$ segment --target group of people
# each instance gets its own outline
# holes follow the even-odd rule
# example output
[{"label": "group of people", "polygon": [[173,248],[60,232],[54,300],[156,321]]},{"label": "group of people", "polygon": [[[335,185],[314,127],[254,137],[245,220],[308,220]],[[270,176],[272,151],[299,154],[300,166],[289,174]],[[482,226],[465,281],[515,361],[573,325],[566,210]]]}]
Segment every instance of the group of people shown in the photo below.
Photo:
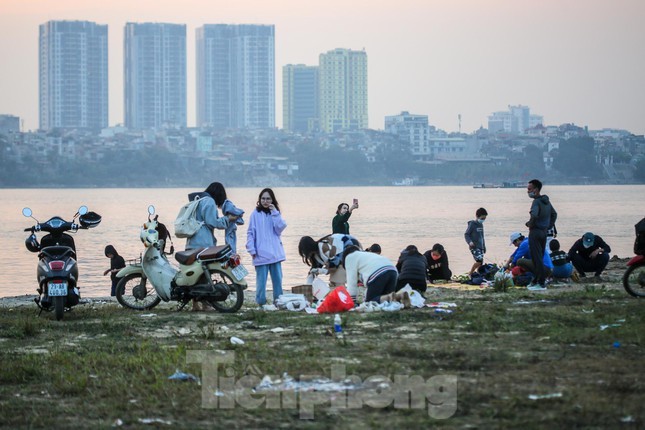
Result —
[{"label": "group of people", "polygon": [[[547,195],[541,194],[543,184],[538,179],[532,179],[527,186],[527,193],[532,202],[529,213],[529,219],[525,224],[529,231],[527,238],[520,232],[515,232],[510,235],[510,244],[516,247],[503,268],[510,270],[517,284],[526,285],[529,290],[537,291],[546,290],[546,280],[551,277],[563,279],[574,277],[586,278],[586,273],[593,272],[597,281],[607,265],[611,248],[600,236],[588,232],[575,242],[567,254],[561,250],[559,241],[555,239],[557,232],[555,225],[557,214]],[[476,212],[476,219],[469,222],[464,235],[475,262],[469,273],[470,276],[481,267],[486,250],[483,224],[487,216],[487,211],[480,207]]]},{"label": "group of people", "polygon": [[[439,242],[422,255],[415,245],[409,245],[401,253],[396,264],[381,255],[381,247],[376,243],[364,249],[356,237],[349,233],[349,220],[354,210],[358,209],[358,200],[354,199],[351,206],[347,203],[339,204],[332,222],[332,233],[318,240],[303,235],[298,246],[299,254],[313,276],[329,273],[331,286],[345,285],[352,296],[357,297],[359,282],[367,287],[365,301],[404,300],[406,296],[396,293],[407,285],[420,292],[426,291],[428,281],[450,280],[452,276],[446,251]],[[517,247],[504,266],[518,279],[529,276],[528,289],[533,290],[545,290],[547,277],[566,278],[572,276],[574,267],[579,277],[585,277],[585,273],[592,271],[597,278],[607,265],[611,249],[600,237],[590,232],[574,243],[568,253],[561,250],[556,235],[555,224],[557,213],[546,195],[541,195],[542,183],[535,179],[528,182],[527,192],[532,201],[528,223],[528,238],[518,231],[511,234],[510,243]],[[247,230],[246,249],[251,256],[256,273],[256,303],[263,306],[266,302],[266,286],[270,275],[273,287],[274,302],[282,293],[282,262],[286,258],[281,236],[287,225],[281,213],[274,191],[265,187],[259,194],[255,209],[251,214]],[[188,201],[199,200],[195,217],[203,225],[186,243],[186,250],[209,247],[217,244],[214,229],[225,230],[225,242],[237,253],[237,226],[243,224],[244,211],[238,208],[228,199],[224,185],[214,181],[203,191],[188,194]],[[486,251],[484,224],[488,214],[485,208],[478,208],[474,219],[468,222],[464,237],[475,262],[468,273],[473,275],[483,264]],[[112,282],[111,295],[115,295],[118,280],[116,274],[126,263],[111,244],[104,250],[111,263],[103,275],[111,274]]]}]

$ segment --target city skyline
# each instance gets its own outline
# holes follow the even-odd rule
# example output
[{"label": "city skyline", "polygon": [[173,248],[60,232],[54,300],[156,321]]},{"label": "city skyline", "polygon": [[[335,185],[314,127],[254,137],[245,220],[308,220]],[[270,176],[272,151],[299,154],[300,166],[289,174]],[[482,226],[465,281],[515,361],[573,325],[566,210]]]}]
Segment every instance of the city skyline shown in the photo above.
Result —
[{"label": "city skyline", "polygon": [[[546,0],[537,4],[507,0],[443,2],[439,1],[410,1],[392,6],[390,2],[356,0],[349,4],[335,0],[303,3],[289,0],[279,2],[245,1],[236,2],[187,0],[179,6],[148,0],[127,3],[120,0],[107,4],[96,1],[69,0],[52,3],[43,0],[15,3],[2,0],[0,4],[0,27],[4,30],[0,42],[0,52],[5,66],[0,71],[0,113],[19,116],[24,122],[24,130],[38,128],[38,26],[51,20],[85,20],[108,26],[109,64],[109,125],[123,123],[123,28],[127,22],[163,22],[187,25],[188,127],[196,124],[195,55],[195,30],[203,25],[221,23],[275,25],[275,75],[279,77],[285,64],[316,64],[318,55],[338,47],[369,52],[369,128],[383,129],[385,116],[405,111],[428,116],[430,125],[456,132],[460,114],[463,132],[470,132],[487,124],[488,116],[510,105],[525,105],[544,116],[545,124],[573,123],[593,129],[622,128],[638,134],[645,132],[645,75],[641,44],[645,37],[641,23],[645,15],[645,3],[637,0],[600,1]],[[282,81],[276,78],[275,99],[275,126],[282,127]]]}]

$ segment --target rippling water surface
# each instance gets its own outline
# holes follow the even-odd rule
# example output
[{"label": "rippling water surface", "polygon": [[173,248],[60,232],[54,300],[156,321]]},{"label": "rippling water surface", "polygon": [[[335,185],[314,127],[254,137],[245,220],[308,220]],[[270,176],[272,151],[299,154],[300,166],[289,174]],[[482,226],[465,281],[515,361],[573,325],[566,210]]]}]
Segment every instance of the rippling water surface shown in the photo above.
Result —
[{"label": "rippling water surface", "polygon": [[[296,251],[300,236],[307,235],[317,238],[331,232],[331,222],[338,204],[358,198],[360,206],[350,219],[350,232],[361,240],[364,246],[379,242],[385,255],[395,262],[401,249],[413,243],[423,252],[438,242],[444,245],[448,253],[453,273],[466,272],[473,262],[463,237],[467,221],[474,218],[474,211],[483,205],[489,212],[485,230],[488,251],[486,258],[492,262],[501,262],[513,251],[508,242],[509,233],[524,230],[531,202],[524,189],[475,189],[468,187],[306,187],[302,188],[275,188],[276,195],[288,226],[282,237],[288,259],[283,264],[285,288],[302,284],[308,271]],[[33,225],[33,220],[22,217],[21,210],[26,206],[31,208],[35,217],[43,222],[56,214],[68,220],[83,203],[103,216],[103,222],[96,229],[79,231],[75,236],[79,262],[80,284],[84,296],[109,296],[110,280],[102,275],[110,262],[103,254],[104,247],[111,243],[126,260],[138,257],[142,250],[138,232],[147,215],[147,205],[154,204],[162,222],[170,226],[191,189],[2,189],[0,215],[2,223],[2,264],[0,268],[0,296],[10,296],[36,293],[36,256],[25,249],[24,240],[28,234],[22,230]],[[549,195],[559,214],[557,225],[561,244],[567,248],[586,231],[591,231],[603,237],[612,248],[612,254],[624,257],[631,256],[634,237],[634,224],[645,216],[645,186],[544,186],[543,193]],[[228,197],[238,206],[247,211],[246,219],[255,206],[260,188],[227,188]],[[250,256],[245,252],[246,225],[238,228],[238,247],[244,263],[250,269],[249,286],[253,290],[255,282]],[[184,240],[174,239],[176,249],[183,249]],[[223,244],[223,233],[217,230],[218,243]]]}]

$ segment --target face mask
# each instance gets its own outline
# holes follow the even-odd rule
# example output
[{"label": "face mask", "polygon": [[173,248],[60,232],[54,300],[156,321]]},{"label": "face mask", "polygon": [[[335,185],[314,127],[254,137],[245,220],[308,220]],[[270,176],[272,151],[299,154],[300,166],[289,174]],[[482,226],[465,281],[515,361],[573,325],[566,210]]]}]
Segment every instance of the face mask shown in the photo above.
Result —
[{"label": "face mask", "polygon": [[483,219],[478,219],[478,222],[483,224],[485,220]]},{"label": "face mask", "polygon": [[535,193],[533,192],[529,192],[528,195],[529,198],[535,198]]},{"label": "face mask", "polygon": [[439,255],[431,254],[432,259],[435,260],[439,260],[441,257],[441,255]]}]

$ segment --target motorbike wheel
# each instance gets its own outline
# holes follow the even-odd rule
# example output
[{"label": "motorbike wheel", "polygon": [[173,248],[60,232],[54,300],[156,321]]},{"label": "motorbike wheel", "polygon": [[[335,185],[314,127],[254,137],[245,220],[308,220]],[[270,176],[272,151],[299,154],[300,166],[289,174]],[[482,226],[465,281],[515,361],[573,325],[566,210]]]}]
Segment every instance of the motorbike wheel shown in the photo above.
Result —
[{"label": "motorbike wheel", "polygon": [[623,277],[623,285],[626,291],[631,295],[635,297],[645,297],[645,263],[641,263],[629,267],[625,273]]},{"label": "motorbike wheel", "polygon": [[53,297],[54,307],[56,320],[59,321],[63,318],[65,301],[66,297],[62,296],[56,296],[58,297]]},{"label": "motorbike wheel", "polygon": [[238,311],[241,307],[244,301],[244,295],[242,287],[238,284],[234,283],[230,276],[223,272],[216,271],[211,273],[211,279],[214,284],[219,283],[226,284],[229,290],[229,294],[227,298],[221,301],[207,300],[205,301],[208,303],[218,311],[224,313],[233,313]]},{"label": "motorbike wheel", "polygon": [[161,300],[152,286],[142,274],[136,273],[132,273],[122,278],[118,283],[116,289],[116,297],[118,302],[124,307],[135,310],[148,310],[153,308],[159,304]]}]

